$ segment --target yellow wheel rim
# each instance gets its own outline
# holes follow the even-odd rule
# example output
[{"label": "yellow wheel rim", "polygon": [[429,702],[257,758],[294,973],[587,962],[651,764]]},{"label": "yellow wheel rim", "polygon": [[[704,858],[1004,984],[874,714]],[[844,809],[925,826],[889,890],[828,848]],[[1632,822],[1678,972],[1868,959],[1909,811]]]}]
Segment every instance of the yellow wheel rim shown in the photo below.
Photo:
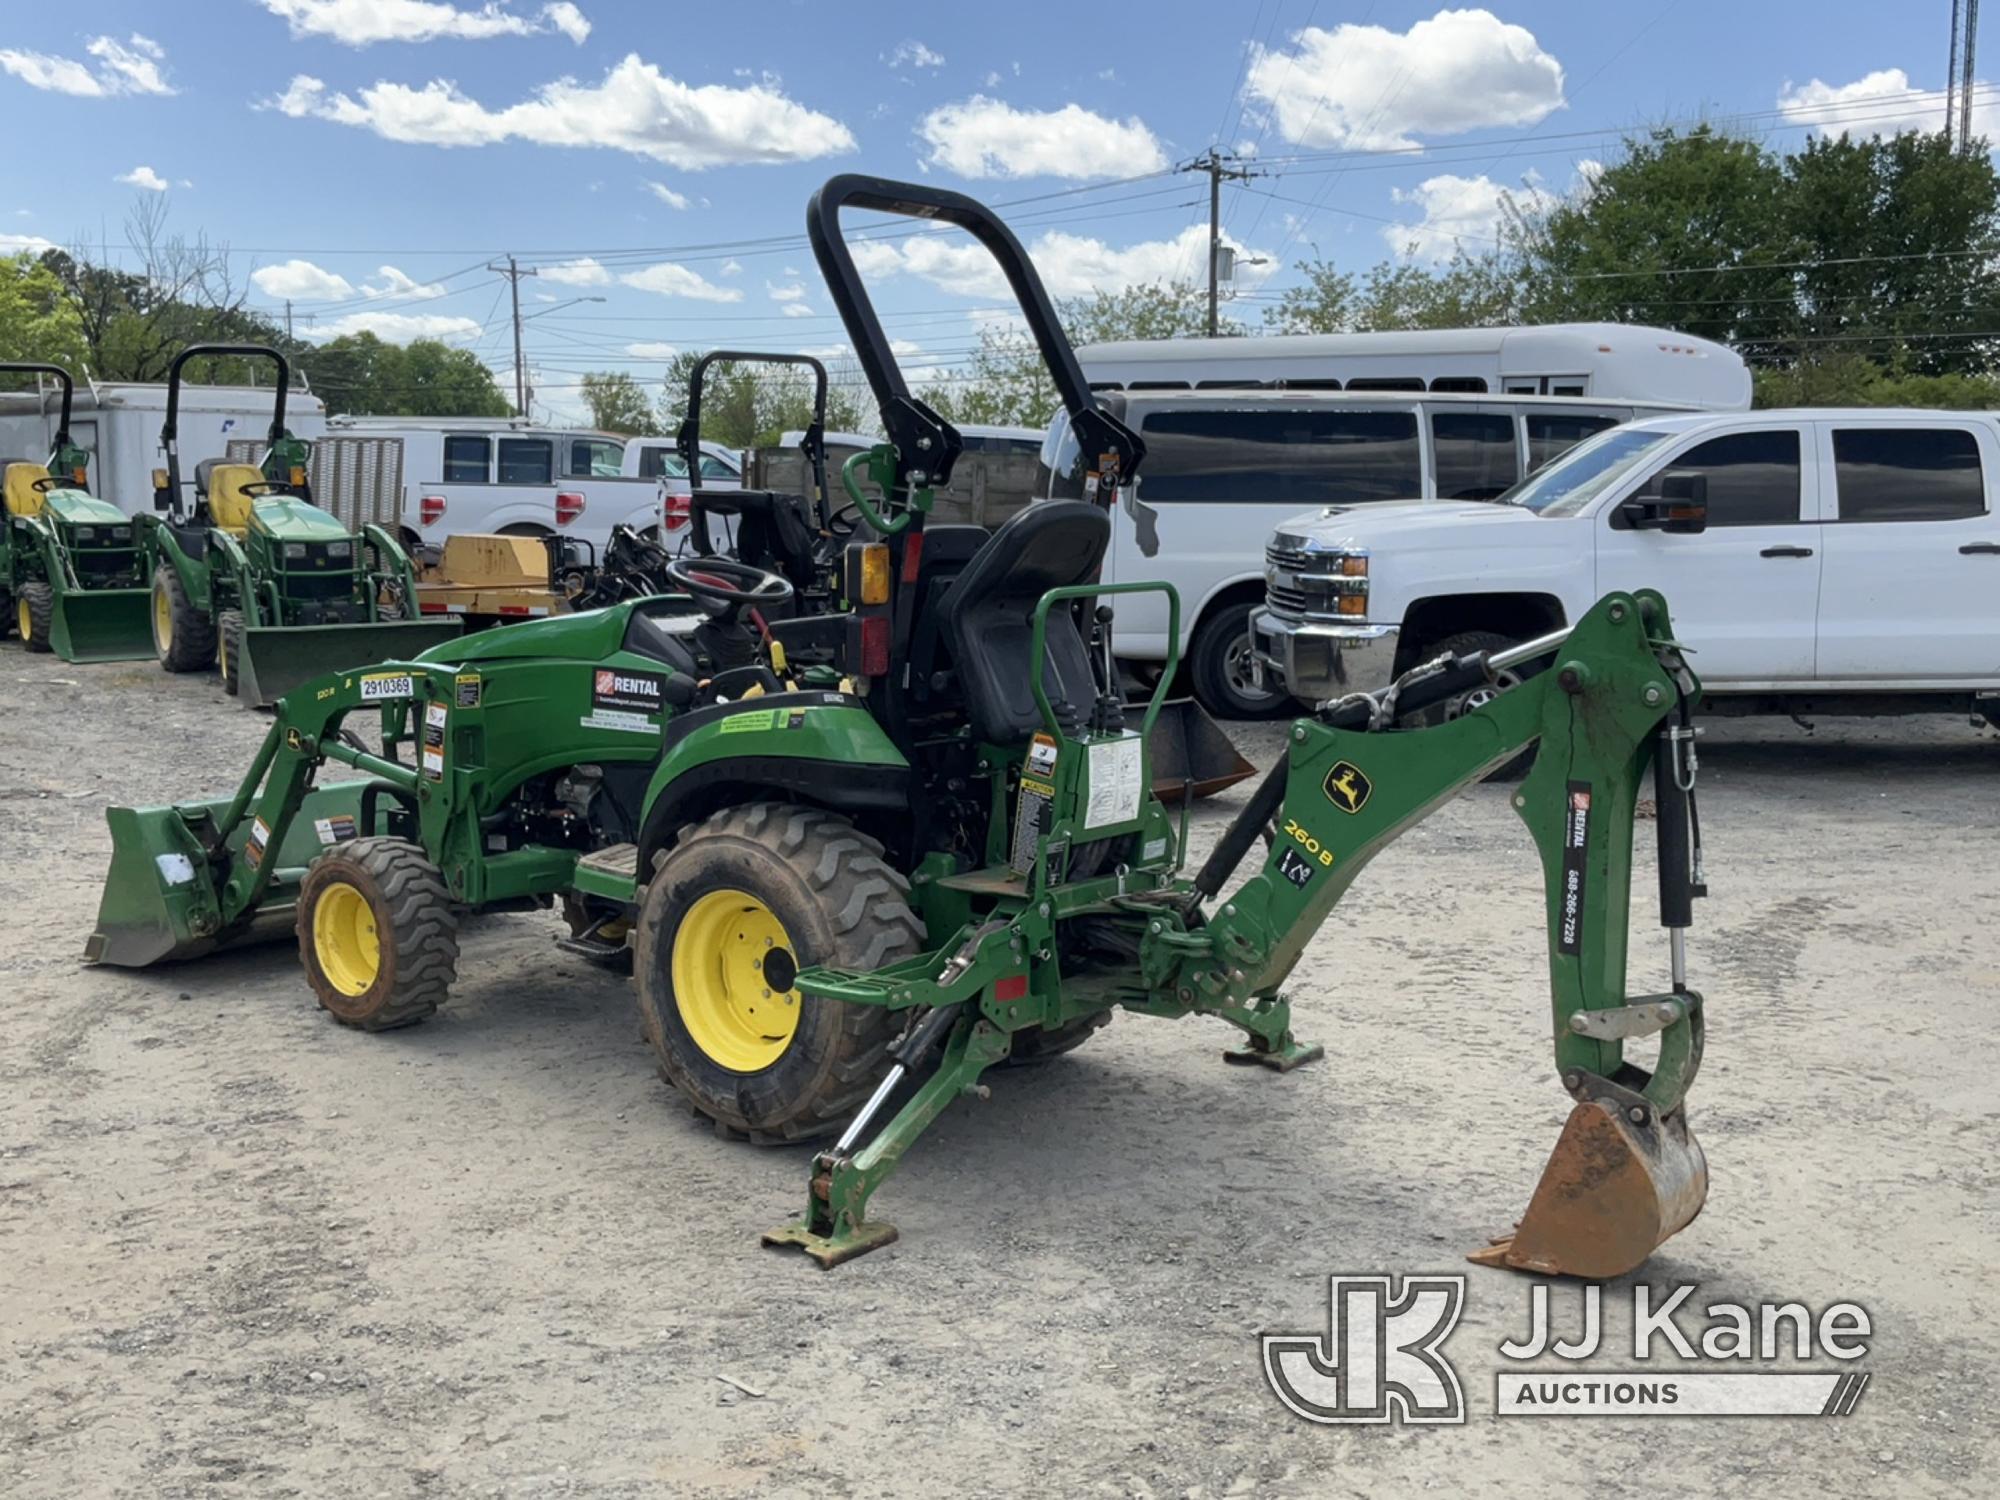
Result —
[{"label": "yellow wheel rim", "polygon": [[[757,1072],[776,1063],[790,1045],[798,1024],[800,996],[791,983],[798,967],[787,932],[769,908],[754,896],[724,888],[700,896],[681,921],[673,938],[671,973],[676,1006],[691,1038],[705,1055],[720,1066],[739,1073]],[[779,959],[768,976],[765,969],[775,955]],[[779,990],[770,981],[775,978],[786,984]]]},{"label": "yellow wheel rim", "polygon": [[19,634],[23,641],[31,640],[33,634],[31,609],[26,598],[21,598],[18,602],[17,607]]},{"label": "yellow wheel rim", "polygon": [[374,913],[367,899],[356,887],[337,881],[323,888],[314,906],[312,927],[315,953],[322,973],[342,994],[361,996],[373,986],[380,972],[380,946]]},{"label": "yellow wheel rim", "polygon": [[164,587],[156,583],[153,592],[152,606],[153,628],[156,645],[162,651],[171,649],[173,638],[173,620],[171,602]]}]

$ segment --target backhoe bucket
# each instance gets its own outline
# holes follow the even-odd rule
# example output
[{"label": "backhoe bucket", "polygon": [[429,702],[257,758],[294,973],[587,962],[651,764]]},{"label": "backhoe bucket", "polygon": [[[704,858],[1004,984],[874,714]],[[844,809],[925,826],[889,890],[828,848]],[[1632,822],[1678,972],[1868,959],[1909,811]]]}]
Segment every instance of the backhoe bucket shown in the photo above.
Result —
[{"label": "backhoe bucket", "polygon": [[155,655],[150,622],[151,593],[146,587],[91,590],[64,589],[55,596],[50,629],[50,644],[54,652],[69,663],[151,659]]},{"label": "backhoe bucket", "polygon": [[1211,796],[1254,775],[1256,768],[1239,753],[1229,737],[1196,701],[1183,698],[1163,703],[1148,740],[1153,792],[1162,802],[1176,803],[1190,790],[1195,799]]},{"label": "backhoe bucket", "polygon": [[429,648],[459,637],[464,623],[456,618],[418,620],[286,627],[262,626],[245,629],[238,667],[240,697],[252,706],[267,707],[301,685],[328,674],[384,661],[407,661]]},{"label": "backhoe bucket", "polygon": [[[219,906],[226,870],[221,861],[210,862],[196,831],[227,814],[228,800],[148,808],[110,807],[106,815],[114,847],[95,929],[85,946],[84,962],[134,968],[197,957],[221,949],[290,936],[297,888],[306,864],[337,837],[354,836],[366,781],[355,780],[327,785],[309,794],[276,851],[277,864],[270,887],[254,910],[225,921]],[[247,816],[226,842],[233,859],[240,855],[254,823]]]},{"label": "backhoe bucket", "polygon": [[1642,1265],[1654,1249],[1693,1220],[1706,1200],[1708,1177],[1703,1151],[1687,1127],[1683,1109],[1639,1124],[1611,1104],[1590,1100],[1575,1105],[1515,1233],[1468,1257],[1477,1264],[1598,1280],[1624,1275]]}]

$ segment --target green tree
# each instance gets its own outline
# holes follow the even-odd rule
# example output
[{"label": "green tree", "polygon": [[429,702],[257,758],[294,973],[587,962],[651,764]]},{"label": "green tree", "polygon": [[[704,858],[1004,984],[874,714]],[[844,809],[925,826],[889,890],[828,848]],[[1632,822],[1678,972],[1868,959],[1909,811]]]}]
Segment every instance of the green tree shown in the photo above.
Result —
[{"label": "green tree", "polygon": [[592,427],[629,436],[658,435],[660,427],[653,405],[635,378],[627,371],[585,373],[581,380],[581,394],[590,411]]},{"label": "green tree", "polygon": [[404,347],[385,341],[369,331],[335,338],[300,355],[299,362],[331,414],[366,415],[505,417],[513,407],[499,389],[490,368],[473,353],[433,340],[415,340]]},{"label": "green tree", "polygon": [[[804,430],[813,418],[815,380],[805,366],[726,362],[710,365],[702,378],[701,440],[740,449],[774,445],[786,430]],[[830,364],[825,428],[830,431],[869,431],[875,426],[858,396],[863,387],[858,369],[850,359]],[[667,363],[660,406],[662,431],[677,432],[685,415],[690,381],[701,351],[682,351]]]},{"label": "green tree", "polygon": [[0,359],[56,362],[80,377],[87,362],[87,349],[79,316],[64,296],[61,282],[52,269],[28,253],[0,258]]},{"label": "green tree", "polygon": [[1473,257],[1457,250],[1445,264],[1432,267],[1412,258],[1379,263],[1361,280],[1322,259],[1297,264],[1302,282],[1281,292],[1278,305],[1266,314],[1267,329],[1283,334],[1495,326],[1519,321],[1519,275],[1512,256],[1496,251]]}]

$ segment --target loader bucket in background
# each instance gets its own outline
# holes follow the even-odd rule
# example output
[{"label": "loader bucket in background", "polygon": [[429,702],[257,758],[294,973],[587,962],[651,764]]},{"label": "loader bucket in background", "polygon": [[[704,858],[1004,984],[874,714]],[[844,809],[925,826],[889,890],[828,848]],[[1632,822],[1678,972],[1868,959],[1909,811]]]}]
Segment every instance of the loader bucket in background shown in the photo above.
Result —
[{"label": "loader bucket in background", "polygon": [[1242,756],[1228,736],[1195,700],[1184,698],[1164,702],[1148,739],[1153,792],[1162,802],[1177,803],[1191,786],[1193,798],[1209,797],[1254,775],[1256,768]]},{"label": "loader bucket in background", "polygon": [[[151,808],[110,807],[106,813],[113,852],[95,929],[85,946],[84,962],[131,968],[196,957],[220,949],[290,936],[297,885],[305,867],[332,839],[357,830],[365,779],[323,785],[308,795],[276,850],[277,868],[272,884],[256,911],[225,924],[218,907],[223,881],[221,862],[209,863],[194,829],[226,814],[229,799]],[[251,829],[248,817],[227,841],[233,858],[239,855]]]},{"label": "loader bucket in background", "polygon": [[1704,1154],[1688,1129],[1683,1110],[1635,1124],[1618,1107],[1590,1099],[1575,1105],[1515,1233],[1468,1257],[1475,1263],[1543,1274],[1606,1280],[1637,1269],[1660,1244],[1694,1220],[1706,1200],[1708,1177]]},{"label": "loader bucket in background", "polygon": [[254,707],[270,706],[294,689],[321,676],[384,661],[408,661],[430,648],[461,636],[464,622],[450,618],[289,627],[262,626],[245,629],[237,671],[240,679],[239,696]]},{"label": "loader bucket in background", "polygon": [[69,663],[153,659],[155,652],[150,623],[151,592],[146,588],[88,590],[64,589],[54,597],[49,643],[56,654]]}]

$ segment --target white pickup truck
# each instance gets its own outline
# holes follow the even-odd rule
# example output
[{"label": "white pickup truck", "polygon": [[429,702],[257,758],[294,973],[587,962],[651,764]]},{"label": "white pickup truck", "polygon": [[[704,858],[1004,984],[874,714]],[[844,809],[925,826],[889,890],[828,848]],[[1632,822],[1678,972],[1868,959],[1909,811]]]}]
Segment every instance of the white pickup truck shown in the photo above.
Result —
[{"label": "white pickup truck", "polygon": [[1251,617],[1256,653],[1297,697],[1312,701],[1382,687],[1426,657],[1528,639],[1572,621],[1606,591],[1650,587],[1664,594],[1715,712],[1852,714],[1963,711],[2000,725],[2000,523],[1992,500],[2000,484],[2000,423],[1985,414],[1867,409],[1803,409],[1644,419],[1591,437],[1493,502],[1330,506],[1279,525],[1267,550],[1267,604]]}]

